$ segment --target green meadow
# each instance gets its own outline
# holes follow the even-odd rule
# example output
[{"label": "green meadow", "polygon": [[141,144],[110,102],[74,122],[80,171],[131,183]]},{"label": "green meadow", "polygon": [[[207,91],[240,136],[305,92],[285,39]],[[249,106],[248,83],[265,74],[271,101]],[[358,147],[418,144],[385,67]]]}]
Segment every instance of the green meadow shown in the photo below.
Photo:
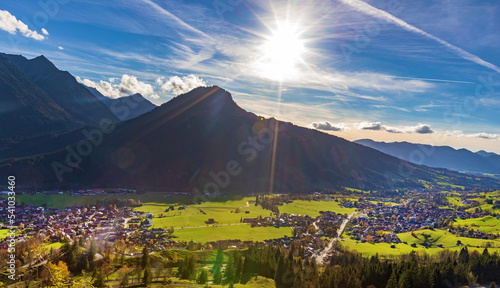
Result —
[{"label": "green meadow", "polygon": [[315,201],[299,200],[295,200],[289,204],[285,204],[279,207],[280,213],[285,213],[299,215],[308,215],[312,217],[316,217],[320,215],[318,211],[330,211],[343,214],[345,213],[349,214],[357,210],[353,208],[345,208],[340,206],[340,202],[330,201]]},{"label": "green meadow", "polygon": [[250,225],[245,224],[246,225],[217,226],[213,227],[214,226],[195,228],[175,229],[174,235],[175,235],[179,238],[175,240],[194,241],[203,243],[221,240],[229,240],[238,239],[244,241],[263,241],[263,240],[280,238],[285,236],[292,236],[292,230],[288,227],[274,228],[276,227],[257,227],[251,228]]},{"label": "green meadow", "polygon": [[[260,216],[265,217],[270,216],[271,211],[265,210],[261,207],[251,203],[247,207],[247,201],[256,200],[252,197],[229,197],[227,198],[219,198],[214,201],[197,204],[186,205],[179,203],[163,203],[159,201],[153,202],[143,202],[143,206],[134,209],[138,211],[142,211],[146,213],[150,212],[155,216],[153,219],[153,228],[169,228],[173,226],[174,228],[187,227],[208,226],[205,222],[209,219],[213,219],[219,224],[233,224],[240,223],[243,218],[255,218]],[[164,211],[172,205],[176,210]],[[184,208],[183,210],[179,210],[180,207]],[[235,212],[239,209],[239,213]]]},{"label": "green meadow", "polygon": [[[419,251],[419,253],[425,253],[430,255],[434,255],[445,249],[452,251],[459,251],[464,246],[456,246],[457,240],[461,241],[463,245],[468,246],[469,251],[477,250],[480,254],[484,250],[483,246],[490,242],[493,248],[487,248],[492,252],[500,252],[500,241],[496,240],[487,240],[462,237],[458,237],[444,230],[437,230],[424,229],[422,230],[414,231],[415,238],[411,232],[400,233],[398,236],[401,240],[407,242],[407,244],[400,243],[395,245],[396,248],[391,248],[392,244],[386,243],[362,243],[359,241],[351,239],[342,239],[342,244],[350,250],[355,250],[365,256],[372,256],[378,253],[381,257],[392,258],[415,251]],[[418,245],[416,248],[409,246],[414,243]],[[437,244],[442,244],[443,248],[437,246]]]},{"label": "green meadow", "polygon": [[459,225],[463,227],[466,227],[472,229],[477,230],[488,233],[493,233],[495,234],[500,232],[500,220],[495,217],[491,216],[485,216],[487,217],[468,219],[464,219],[466,220],[459,219],[456,221],[455,226]]}]

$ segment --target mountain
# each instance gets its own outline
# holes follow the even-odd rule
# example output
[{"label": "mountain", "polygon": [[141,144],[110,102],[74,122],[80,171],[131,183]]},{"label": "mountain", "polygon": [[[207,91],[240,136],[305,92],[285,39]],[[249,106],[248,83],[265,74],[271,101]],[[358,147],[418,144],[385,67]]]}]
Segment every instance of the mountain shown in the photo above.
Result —
[{"label": "mountain", "polygon": [[435,146],[420,144],[416,144],[405,142],[394,142],[390,143],[382,142],[378,142],[368,139],[354,141],[354,142],[380,151],[407,161],[431,167],[451,169],[456,171],[482,173],[500,174],[500,156],[493,153],[489,153],[482,151],[475,153],[465,149],[456,149],[446,146]]},{"label": "mountain", "polygon": [[500,155],[490,152],[487,152],[483,150],[481,150],[475,153],[483,157],[487,157],[485,158],[492,156],[500,156]]},{"label": "mountain", "polygon": [[10,143],[29,136],[51,133],[58,133],[75,129],[84,125],[83,121],[77,119],[65,110],[59,105],[43,90],[8,60],[0,54],[0,138],[2,138],[2,149]]},{"label": "mountain", "polygon": [[[119,122],[119,120],[110,109],[66,71],[61,71],[42,55],[30,60],[22,56],[0,53],[0,139],[2,144],[0,148],[0,162],[15,158],[32,156],[38,154],[52,152],[77,142],[85,137],[80,129],[86,126],[99,126],[104,121]],[[128,105],[125,111],[130,114],[140,113],[144,110],[127,108],[137,106],[134,101],[142,103],[142,96],[126,101],[123,105]],[[117,111],[124,111],[124,108],[119,105]]]},{"label": "mountain", "polygon": [[249,193],[270,191],[285,193],[302,193],[346,187],[365,189],[424,188],[422,181],[427,183],[446,182],[469,187],[476,186],[500,187],[500,182],[493,179],[470,176],[443,169],[434,169],[409,163],[367,147],[315,130],[301,127],[274,119],[265,119],[242,109],[234,102],[229,92],[215,86],[197,88],[188,93],[178,96],[150,112],[131,120],[99,129],[88,130],[88,139],[54,153],[11,162],[0,167],[0,176],[22,170],[18,185],[43,185],[49,187],[91,186],[98,187],[134,186],[151,189],[216,192],[235,193]]},{"label": "mountain", "polygon": [[103,95],[96,89],[92,87],[85,86],[90,92],[105,104],[116,117],[122,121],[130,120],[150,111],[158,107],[145,98],[139,93],[131,95],[118,98],[110,98]]},{"label": "mountain", "polygon": [[72,76],[69,72],[60,70],[43,55],[29,60],[21,55],[13,55],[0,53],[0,56],[6,59],[42,90],[60,107],[79,122],[89,125],[94,125],[98,126],[101,120],[108,119],[114,122],[119,122],[118,118],[111,112],[107,106],[98,99]]}]

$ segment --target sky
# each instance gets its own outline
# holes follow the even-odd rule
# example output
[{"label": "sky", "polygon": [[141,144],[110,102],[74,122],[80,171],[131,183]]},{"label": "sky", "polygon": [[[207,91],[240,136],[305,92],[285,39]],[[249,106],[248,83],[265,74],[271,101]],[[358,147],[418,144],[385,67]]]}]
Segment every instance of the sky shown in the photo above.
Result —
[{"label": "sky", "polygon": [[245,109],[266,117],[272,117],[351,140],[368,138],[378,141],[404,141],[500,153],[500,32],[500,2],[495,0],[473,1],[345,0],[319,1],[246,1],[242,0],[186,1],[142,0],[133,1],[47,0],[43,1],[1,1],[0,6],[0,51],[32,58],[43,54],[60,69],[68,71],[84,84],[96,88],[107,96],[115,98],[139,92],[158,106],[198,86],[217,85],[231,92],[235,101]]}]

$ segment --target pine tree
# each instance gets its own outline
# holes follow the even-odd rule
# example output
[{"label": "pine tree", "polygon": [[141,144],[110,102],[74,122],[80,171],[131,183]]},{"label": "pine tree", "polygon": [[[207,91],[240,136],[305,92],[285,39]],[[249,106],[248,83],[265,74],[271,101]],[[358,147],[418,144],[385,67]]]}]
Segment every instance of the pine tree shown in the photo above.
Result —
[{"label": "pine tree", "polygon": [[148,264],[145,268],[143,276],[143,284],[147,286],[152,282],[152,277],[151,266]]},{"label": "pine tree", "polygon": [[95,255],[97,252],[97,245],[95,239],[95,238],[92,237],[90,245],[87,256],[90,267],[91,268],[95,267],[94,266],[94,261]]},{"label": "pine tree", "polygon": [[397,277],[395,271],[393,271],[388,281],[386,288],[398,288],[398,284]]},{"label": "pine tree", "polygon": [[141,262],[141,266],[144,270],[149,264],[150,259],[149,250],[148,246],[145,246],[142,251]]},{"label": "pine tree", "polygon": [[411,281],[411,276],[409,272],[408,271],[404,271],[406,272],[403,272],[398,282],[398,287],[401,288],[412,288],[414,287]]},{"label": "pine tree", "polygon": [[206,270],[204,268],[199,274],[197,278],[197,283],[200,284],[206,284],[208,280],[208,274]]},{"label": "pine tree", "polygon": [[491,288],[496,288],[497,287],[495,282],[491,282],[490,286],[488,287]]},{"label": "pine tree", "polygon": [[277,268],[275,274],[275,283],[277,288],[284,287],[283,275],[284,276],[286,272],[286,265],[285,260],[283,256],[282,255],[279,259]]},{"label": "pine tree", "polygon": [[214,273],[214,277],[213,282],[215,284],[221,284],[222,282],[222,276],[221,267],[219,267],[221,266],[217,267]]},{"label": "pine tree", "polygon": [[469,259],[469,255],[468,248],[465,246],[466,247],[462,248],[459,254],[459,259],[458,257],[459,262],[464,263],[468,263]]},{"label": "pine tree", "polygon": [[235,269],[236,271],[234,255],[233,254],[230,258],[229,256],[229,261],[226,266],[224,272],[224,278],[223,283],[226,284],[231,283],[234,281],[235,275]]},{"label": "pine tree", "polygon": [[97,270],[95,274],[95,278],[93,282],[93,284],[94,286],[99,288],[100,287],[105,287],[105,276],[101,269],[95,269]]},{"label": "pine tree", "polygon": [[238,283],[240,282],[243,266],[243,259],[240,253],[238,253],[236,254],[236,258],[235,260],[236,264],[235,266],[236,268],[233,280],[234,283]]},{"label": "pine tree", "polygon": [[127,273],[126,272],[123,276],[123,277],[120,282],[120,286],[123,287],[124,287],[128,286],[129,282],[129,277]]}]

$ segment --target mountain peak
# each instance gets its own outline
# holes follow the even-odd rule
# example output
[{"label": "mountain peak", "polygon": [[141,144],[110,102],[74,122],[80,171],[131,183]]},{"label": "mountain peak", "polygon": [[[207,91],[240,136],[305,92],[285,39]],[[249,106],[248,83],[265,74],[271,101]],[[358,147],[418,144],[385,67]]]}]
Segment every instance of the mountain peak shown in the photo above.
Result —
[{"label": "mountain peak", "polygon": [[47,69],[55,70],[59,70],[52,62],[43,55],[41,55],[39,56],[27,61],[29,61],[40,65],[42,65]]},{"label": "mountain peak", "polygon": [[167,109],[178,109],[182,106],[192,107],[193,106],[201,107],[204,109],[208,109],[213,111],[217,111],[223,107],[229,108],[227,107],[239,108],[235,102],[234,102],[230,93],[224,89],[217,86],[200,86],[186,93],[177,96],[170,101],[160,106],[164,107]]}]

